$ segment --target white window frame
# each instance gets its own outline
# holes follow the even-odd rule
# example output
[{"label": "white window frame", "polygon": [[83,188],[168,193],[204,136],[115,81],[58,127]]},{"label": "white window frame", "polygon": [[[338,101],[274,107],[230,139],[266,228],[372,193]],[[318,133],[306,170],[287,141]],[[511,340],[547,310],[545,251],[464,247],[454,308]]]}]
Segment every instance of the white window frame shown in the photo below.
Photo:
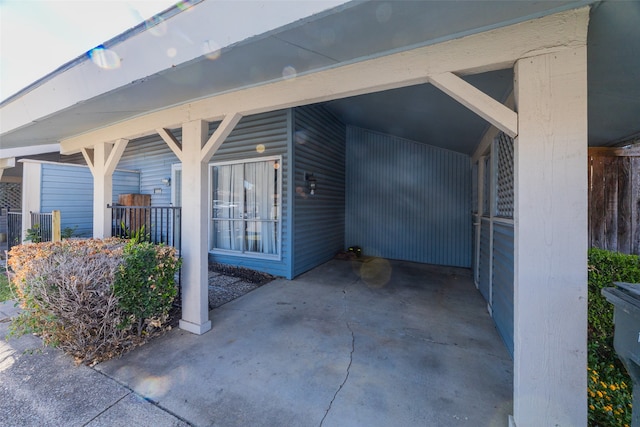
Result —
[{"label": "white window frame", "polygon": [[[282,223],[282,206],[283,202],[282,191],[283,172],[282,167],[282,156],[267,156],[263,157],[209,163],[209,171],[208,208],[209,212],[208,217],[208,253],[243,258],[249,258],[269,260],[282,260]],[[279,165],[279,178],[277,184],[277,192],[279,199],[277,214],[277,221],[278,231],[277,236],[278,242],[277,246],[278,250],[278,254],[264,254],[253,252],[244,252],[221,249],[212,248],[213,244],[211,230],[213,229],[212,225],[214,220],[212,211],[213,199],[213,168],[217,166],[221,166],[237,164],[242,164],[264,162],[269,161],[277,161]]]},{"label": "white window frame", "polygon": [[175,179],[177,171],[182,171],[182,163],[176,163],[171,165],[171,206],[178,206],[176,203],[176,197],[179,191],[181,196],[181,190],[180,186],[176,185],[176,179]]}]

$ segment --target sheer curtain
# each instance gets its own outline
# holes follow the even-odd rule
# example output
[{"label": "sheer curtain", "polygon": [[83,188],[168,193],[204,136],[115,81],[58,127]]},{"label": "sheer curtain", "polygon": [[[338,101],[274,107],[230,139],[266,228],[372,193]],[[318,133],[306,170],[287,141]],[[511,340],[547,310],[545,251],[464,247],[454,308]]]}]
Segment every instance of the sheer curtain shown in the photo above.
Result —
[{"label": "sheer curtain", "polygon": [[212,175],[213,183],[213,235],[212,244],[213,248],[243,252],[249,252],[273,255],[278,255],[278,227],[279,197],[277,193],[278,187],[278,161],[271,160],[241,164],[224,165],[214,166]]},{"label": "sheer curtain", "polygon": [[276,229],[277,211],[277,206],[276,179],[278,170],[275,167],[274,161],[256,163],[256,175],[263,178],[256,182],[255,194],[260,201],[256,208],[256,216],[263,221],[255,224],[260,233],[260,239],[257,251],[266,254],[277,254],[277,234]]},{"label": "sheer curtain", "polygon": [[243,169],[243,164],[237,164],[233,165],[215,166],[213,175],[214,183],[213,218],[218,219],[213,221],[213,230],[214,234],[213,239],[215,248],[239,251],[243,249],[242,241],[244,233],[243,220],[243,201],[244,193],[242,185]]}]

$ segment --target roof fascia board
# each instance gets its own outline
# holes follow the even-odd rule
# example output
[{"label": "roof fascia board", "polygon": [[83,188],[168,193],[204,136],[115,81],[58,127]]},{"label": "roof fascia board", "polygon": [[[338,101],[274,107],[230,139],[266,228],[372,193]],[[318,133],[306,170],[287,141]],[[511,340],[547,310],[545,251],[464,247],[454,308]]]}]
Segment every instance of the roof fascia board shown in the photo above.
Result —
[{"label": "roof fascia board", "polygon": [[586,45],[589,7],[582,7],[468,36],[393,54],[327,68],[319,71],[300,75],[293,79],[276,81],[235,91],[228,92],[140,116],[63,140],[61,146],[63,155],[74,153],[99,141],[111,141],[121,138],[132,139],[154,133],[154,129],[177,127],[183,123],[194,120],[219,121],[229,112],[236,112],[244,116],[270,111],[429,82],[429,76],[450,72],[459,75],[472,74],[512,67],[516,60],[559,51],[569,48]]},{"label": "roof fascia board", "polygon": [[51,153],[60,151],[60,144],[56,143],[54,144],[38,145],[5,149],[0,149],[0,158],[15,157],[21,157],[40,154]]},{"label": "roof fascia board", "polygon": [[[72,66],[60,68],[26,89],[0,103],[3,118],[0,122],[0,134],[5,134],[85,101],[139,81],[180,64],[184,64],[217,50],[221,50],[301,24],[307,19],[344,4],[345,0],[282,2],[267,0],[258,0],[245,3],[240,7],[234,2],[205,1],[195,4],[186,10],[168,15],[167,19],[145,31],[125,32],[106,47],[116,54],[121,65],[113,68],[101,68],[92,62],[88,55],[74,60]],[[238,22],[251,22],[251,25],[237,25]],[[176,53],[172,57],[167,52]]]}]

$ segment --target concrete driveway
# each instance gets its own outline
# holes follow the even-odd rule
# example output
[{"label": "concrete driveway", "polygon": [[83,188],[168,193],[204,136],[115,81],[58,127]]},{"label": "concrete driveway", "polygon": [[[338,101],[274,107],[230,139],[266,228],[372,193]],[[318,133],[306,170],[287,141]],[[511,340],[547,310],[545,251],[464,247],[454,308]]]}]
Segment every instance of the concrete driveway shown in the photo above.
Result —
[{"label": "concrete driveway", "polygon": [[68,423],[82,425],[113,425],[289,426],[505,426],[512,411],[512,362],[486,311],[486,304],[474,287],[468,270],[380,260],[366,262],[333,260],[292,281],[276,280],[211,312],[213,330],[200,337],[175,329],[161,338],[118,359],[90,368],[74,368],[114,383],[105,388],[110,394],[112,386],[127,392],[115,403],[84,423]]}]

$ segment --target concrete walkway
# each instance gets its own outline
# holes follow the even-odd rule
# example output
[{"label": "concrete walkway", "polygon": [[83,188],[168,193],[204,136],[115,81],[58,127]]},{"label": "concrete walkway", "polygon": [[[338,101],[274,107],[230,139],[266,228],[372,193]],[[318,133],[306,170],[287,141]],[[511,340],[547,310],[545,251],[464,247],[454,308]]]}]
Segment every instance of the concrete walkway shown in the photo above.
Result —
[{"label": "concrete walkway", "polygon": [[[511,411],[512,363],[486,311],[486,305],[474,287],[467,270],[386,261],[356,262],[333,260],[293,281],[276,280],[211,312],[214,329],[201,337],[176,329],[157,340],[122,357],[91,368],[77,367],[65,356],[54,350],[25,355],[22,350],[40,346],[34,336],[0,342],[0,425],[172,426],[176,425],[229,426],[505,426]],[[5,335],[7,322],[0,324],[0,334]]]}]

